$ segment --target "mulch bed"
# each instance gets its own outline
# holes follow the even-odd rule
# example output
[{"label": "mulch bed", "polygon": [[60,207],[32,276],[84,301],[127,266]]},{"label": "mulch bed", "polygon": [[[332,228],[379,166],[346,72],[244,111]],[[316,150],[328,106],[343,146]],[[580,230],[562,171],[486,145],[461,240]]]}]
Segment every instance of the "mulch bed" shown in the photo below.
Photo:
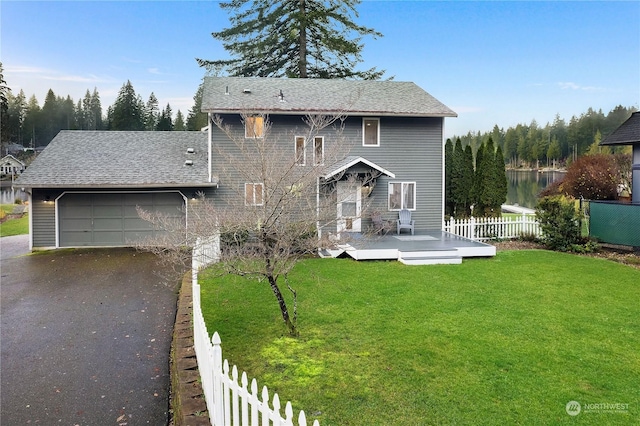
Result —
[{"label": "mulch bed", "polygon": [[[628,247],[608,245],[602,245],[600,250],[596,253],[579,254],[583,256],[602,258],[624,264],[640,270],[640,252],[634,251]],[[508,250],[515,250],[538,249],[546,250],[546,247],[540,243],[527,241],[514,240],[510,241],[492,242],[490,243],[496,247],[497,251]]]}]

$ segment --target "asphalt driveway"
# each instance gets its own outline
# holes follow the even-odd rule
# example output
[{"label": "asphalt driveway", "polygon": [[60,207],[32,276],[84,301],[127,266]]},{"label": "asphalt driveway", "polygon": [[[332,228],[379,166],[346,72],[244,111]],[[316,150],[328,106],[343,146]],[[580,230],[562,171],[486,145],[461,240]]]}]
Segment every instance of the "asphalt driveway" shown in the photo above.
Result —
[{"label": "asphalt driveway", "polygon": [[22,250],[10,245],[16,242],[1,238],[0,243],[1,256],[0,319],[0,425],[51,424],[76,425],[167,425],[170,376],[169,354],[176,307],[175,283],[166,283],[153,272],[160,269],[153,256],[130,249],[102,249],[68,250],[19,256]]}]

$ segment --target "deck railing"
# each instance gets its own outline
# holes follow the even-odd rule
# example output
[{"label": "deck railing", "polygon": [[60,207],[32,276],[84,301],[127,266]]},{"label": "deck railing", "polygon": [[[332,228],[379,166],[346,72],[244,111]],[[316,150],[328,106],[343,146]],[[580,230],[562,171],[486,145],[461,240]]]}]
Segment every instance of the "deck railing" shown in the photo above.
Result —
[{"label": "deck railing", "polygon": [[[280,411],[282,406],[277,392],[270,400],[269,391],[265,385],[259,394],[257,381],[253,379],[250,384],[247,375],[244,371],[239,379],[237,366],[230,367],[227,359],[223,360],[220,336],[216,331],[210,340],[201,307],[201,296],[198,275],[199,270],[218,259],[215,249],[202,247],[200,240],[194,249],[192,267],[194,347],[207,407],[212,425],[216,426],[239,425],[266,426],[270,425],[293,426],[307,426],[305,411],[301,411],[295,421],[291,402],[286,403],[283,417]],[[319,426],[319,422],[315,420],[312,426]]]},{"label": "deck railing", "polygon": [[473,217],[466,219],[455,219],[445,220],[443,224],[443,230],[450,233],[473,240],[482,241],[500,239],[511,239],[523,237],[523,236],[539,238],[541,234],[540,228],[535,215],[524,214],[514,217],[485,217],[477,218]]}]

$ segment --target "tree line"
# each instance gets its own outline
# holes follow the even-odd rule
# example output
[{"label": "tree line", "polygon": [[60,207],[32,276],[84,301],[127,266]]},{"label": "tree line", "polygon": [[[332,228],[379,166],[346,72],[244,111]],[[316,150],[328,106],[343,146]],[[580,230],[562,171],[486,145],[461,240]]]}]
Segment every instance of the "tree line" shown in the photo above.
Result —
[{"label": "tree line", "polygon": [[572,116],[568,123],[557,114],[552,123],[541,126],[534,120],[529,124],[519,124],[506,130],[495,125],[490,132],[470,132],[463,136],[453,136],[453,140],[460,138],[463,147],[470,145],[474,151],[491,136],[495,145],[501,148],[506,162],[509,168],[517,168],[562,167],[588,153],[613,153],[625,151],[625,146],[613,149],[599,146],[600,141],[611,133],[625,121],[637,109],[632,107],[627,108],[619,105],[605,115],[601,109],[597,111],[591,108],[579,116]]},{"label": "tree line", "polygon": [[103,110],[99,93],[96,87],[91,93],[88,89],[85,96],[76,102],[69,96],[58,96],[50,89],[47,93],[43,106],[39,105],[37,98],[33,94],[28,100],[22,90],[14,96],[9,89],[3,91],[2,114],[1,130],[3,147],[8,144],[17,143],[29,149],[47,145],[61,130],[104,130],[167,131],[199,130],[206,125],[206,115],[200,112],[202,97],[202,86],[194,95],[195,104],[186,117],[179,110],[174,117],[170,103],[160,110],[156,96],[153,91],[146,102],[135,91],[131,82],[127,81],[120,90],[114,104]]}]

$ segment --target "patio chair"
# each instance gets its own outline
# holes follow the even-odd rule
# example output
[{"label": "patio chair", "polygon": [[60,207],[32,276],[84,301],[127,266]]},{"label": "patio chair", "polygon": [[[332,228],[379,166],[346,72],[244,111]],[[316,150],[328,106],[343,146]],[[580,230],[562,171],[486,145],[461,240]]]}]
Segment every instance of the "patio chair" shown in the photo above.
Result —
[{"label": "patio chair", "polygon": [[374,231],[376,234],[380,234],[385,235],[392,229],[392,224],[382,218],[381,214],[373,214],[371,217],[373,225]]},{"label": "patio chair", "polygon": [[408,209],[403,209],[399,211],[399,218],[397,221],[397,233],[400,234],[402,229],[410,229],[412,235],[414,235],[414,223],[415,221],[411,219],[411,213]]}]

